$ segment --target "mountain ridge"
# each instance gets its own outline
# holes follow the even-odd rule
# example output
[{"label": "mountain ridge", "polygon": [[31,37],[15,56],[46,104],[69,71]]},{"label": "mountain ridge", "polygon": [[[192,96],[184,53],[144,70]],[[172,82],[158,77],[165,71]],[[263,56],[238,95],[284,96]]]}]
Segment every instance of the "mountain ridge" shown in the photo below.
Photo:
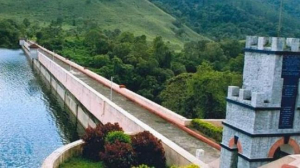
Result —
[{"label": "mountain ridge", "polygon": [[110,1],[104,0],[94,0],[78,1],[75,3],[71,0],[53,0],[49,1],[43,0],[42,1],[26,0],[16,1],[0,0],[0,19],[12,19],[21,21],[26,18],[32,22],[34,22],[45,25],[60,18],[63,19],[64,26],[68,28],[75,24],[84,24],[84,22],[95,22],[103,29],[119,29],[122,31],[129,31],[135,33],[135,35],[141,35],[145,34],[151,40],[158,36],[162,36],[167,41],[182,46],[184,42],[192,41],[196,41],[204,39],[208,40],[209,39],[195,32],[186,26],[182,26],[183,33],[178,34],[178,28],[173,23],[176,19],[159,8],[147,0],[128,0],[124,1],[120,0],[114,0]]}]

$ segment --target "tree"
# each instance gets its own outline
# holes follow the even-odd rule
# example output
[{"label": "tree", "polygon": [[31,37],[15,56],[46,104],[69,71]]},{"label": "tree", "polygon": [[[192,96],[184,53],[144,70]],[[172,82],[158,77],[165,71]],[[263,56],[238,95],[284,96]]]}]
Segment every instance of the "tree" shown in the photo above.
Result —
[{"label": "tree", "polygon": [[152,45],[153,55],[154,57],[158,62],[160,66],[160,67],[165,68],[170,68],[173,57],[173,55],[166,44],[164,42],[162,38],[163,37],[156,37],[153,41],[153,47]]},{"label": "tree", "polygon": [[85,38],[84,41],[87,46],[87,47],[91,49],[91,54],[107,54],[111,47],[111,46],[106,36],[100,31],[96,29],[93,29],[89,31],[85,34]]},{"label": "tree", "polygon": [[193,74],[189,73],[184,73],[172,78],[167,81],[166,88],[161,92],[160,96],[161,102],[162,100],[162,105],[176,112],[177,113],[182,115],[186,117],[191,117],[190,115],[186,113],[185,108],[185,104],[188,96],[187,81],[190,80]]},{"label": "tree", "polygon": [[0,21],[0,47],[7,48],[18,48],[18,42],[20,35],[20,31],[22,32],[21,26],[14,21],[9,19],[7,20]]},{"label": "tree", "polygon": [[223,70],[225,71],[228,70],[233,72],[237,72],[241,74],[242,74],[244,65],[244,55],[242,54],[238,54],[240,55],[235,58],[232,58],[230,59],[228,64],[225,66]]},{"label": "tree", "polygon": [[58,26],[62,26],[63,20],[63,18],[62,17],[58,17],[56,21],[56,23]]},{"label": "tree", "polygon": [[220,45],[223,50],[225,55],[229,58],[233,58],[237,57],[241,52],[242,54],[243,48],[243,47],[241,43],[239,41],[235,40],[223,40],[225,41],[221,41]]},{"label": "tree", "polygon": [[29,27],[31,23],[30,22],[26,17],[23,21],[23,23],[27,29]]},{"label": "tree", "polygon": [[175,75],[179,75],[179,74],[187,72],[186,71],[186,67],[182,64],[178,62],[172,62],[171,67],[171,68]]},{"label": "tree", "polygon": [[228,72],[220,72],[213,70],[212,66],[208,63],[204,62],[198,69],[197,73],[193,75],[193,77],[188,82],[188,98],[186,102],[186,106],[185,110],[193,117],[208,118],[221,118],[219,119],[225,118],[225,110],[226,112],[225,106],[226,104],[225,99],[227,91],[228,86],[237,86],[241,85],[241,75],[236,73]]},{"label": "tree", "polygon": [[205,51],[203,53],[203,60],[208,61],[213,65],[215,69],[220,70],[221,70],[227,60],[226,56],[225,56],[223,51],[220,45],[221,44],[219,44],[215,42],[208,42],[205,47]]},{"label": "tree", "polygon": [[95,68],[100,68],[102,67],[110,64],[110,59],[108,55],[97,55],[93,57],[92,66]]},{"label": "tree", "polygon": [[42,45],[48,49],[57,51],[61,51],[63,47],[64,39],[63,40],[64,36],[63,31],[61,27],[56,25],[57,24],[51,24],[47,27],[42,28],[39,32],[38,31],[36,35],[37,37],[37,42],[41,45]]}]

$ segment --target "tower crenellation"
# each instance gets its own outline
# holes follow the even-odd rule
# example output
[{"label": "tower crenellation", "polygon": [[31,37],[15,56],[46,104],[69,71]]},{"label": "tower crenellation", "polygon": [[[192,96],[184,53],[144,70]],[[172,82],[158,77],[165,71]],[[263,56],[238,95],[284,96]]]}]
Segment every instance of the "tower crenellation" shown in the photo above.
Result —
[{"label": "tower crenellation", "polygon": [[291,38],[273,37],[265,37],[251,36],[247,36],[246,41],[246,48],[249,49],[254,49],[270,51],[286,51],[299,52],[300,50],[300,39],[298,38]]}]

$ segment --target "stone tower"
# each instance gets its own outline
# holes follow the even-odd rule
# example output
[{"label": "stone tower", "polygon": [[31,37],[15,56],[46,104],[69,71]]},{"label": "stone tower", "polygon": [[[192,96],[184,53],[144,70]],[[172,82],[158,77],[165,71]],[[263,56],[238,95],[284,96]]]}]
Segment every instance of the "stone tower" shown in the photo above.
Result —
[{"label": "stone tower", "polygon": [[226,118],[224,122],[224,129],[223,133],[220,168],[256,168],[269,162],[277,159],[288,154],[299,154],[300,150],[299,146],[300,142],[300,105],[299,94],[300,62],[299,39],[291,38],[272,38],[249,36],[246,41],[245,56],[245,61],[243,77],[243,87],[230,86],[228,90]]}]

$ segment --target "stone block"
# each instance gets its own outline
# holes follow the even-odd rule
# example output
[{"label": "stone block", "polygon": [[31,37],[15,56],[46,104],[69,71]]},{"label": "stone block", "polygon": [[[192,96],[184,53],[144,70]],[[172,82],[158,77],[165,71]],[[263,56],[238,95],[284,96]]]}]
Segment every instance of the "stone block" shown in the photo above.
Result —
[{"label": "stone block", "polygon": [[300,43],[298,42],[300,42],[298,38],[287,38],[286,43],[287,46],[290,47],[291,51],[294,52],[298,52],[299,51],[299,47]]},{"label": "stone block", "polygon": [[196,158],[200,160],[204,157],[205,151],[202,149],[197,149],[196,152]]},{"label": "stone block", "polygon": [[266,49],[266,45],[270,43],[271,41],[271,39],[266,37],[259,37],[258,40],[258,45],[257,49],[262,50]]},{"label": "stone block", "polygon": [[252,97],[251,101],[251,105],[254,107],[263,107],[265,104],[266,103],[270,102],[267,100],[267,98],[266,94],[262,93],[254,92],[252,92],[252,96],[250,97]]},{"label": "stone block", "polygon": [[285,38],[281,38],[273,37],[272,39],[272,43],[271,50],[274,51],[283,51],[285,46]]},{"label": "stone block", "polygon": [[256,46],[254,48],[257,48],[258,41],[258,37],[256,36],[247,36],[246,39],[246,48],[251,49],[249,48],[253,48],[253,46]]},{"label": "stone block", "polygon": [[249,90],[244,89],[240,89],[239,92],[239,100],[251,100],[251,91]]},{"label": "stone block", "polygon": [[239,95],[239,90],[240,88],[236,86],[229,86],[228,89],[228,97],[238,97]]}]

